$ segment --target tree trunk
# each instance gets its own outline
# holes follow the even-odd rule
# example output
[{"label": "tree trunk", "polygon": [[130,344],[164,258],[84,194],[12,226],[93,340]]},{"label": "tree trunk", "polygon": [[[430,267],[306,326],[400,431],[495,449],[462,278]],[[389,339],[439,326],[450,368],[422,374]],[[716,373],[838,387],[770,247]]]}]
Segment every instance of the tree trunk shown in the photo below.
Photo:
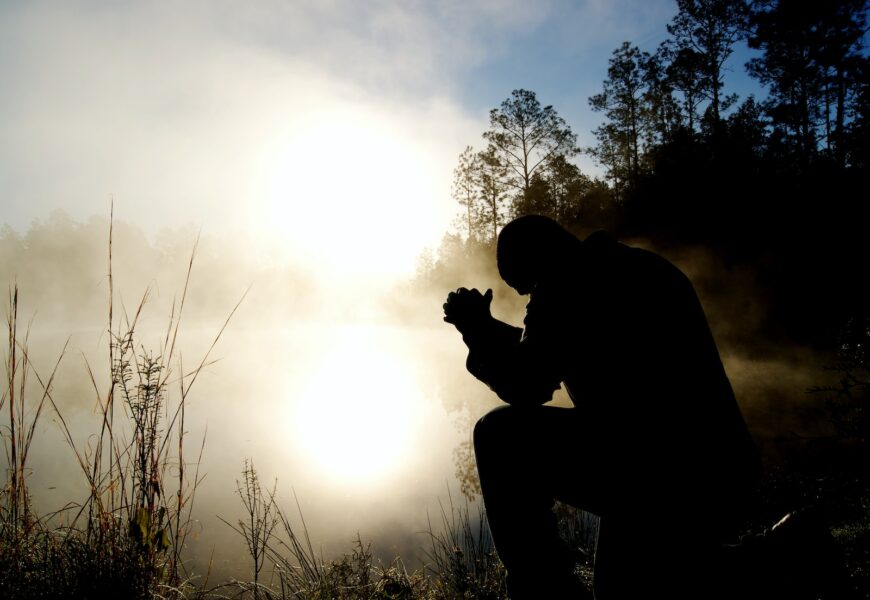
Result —
[{"label": "tree trunk", "polygon": [[808,165],[813,153],[810,128],[809,115],[809,101],[807,87],[805,79],[801,78],[799,85],[799,107],[800,129],[801,143],[804,166]]},{"label": "tree trunk", "polygon": [[470,241],[472,237],[472,227],[471,206],[471,202],[468,198],[467,209],[468,235],[468,240]]},{"label": "tree trunk", "polygon": [[720,121],[719,102],[719,92],[718,69],[714,69],[711,75],[713,96],[711,104],[714,122],[714,126],[718,127],[719,119]]},{"label": "tree trunk", "polygon": [[686,111],[688,119],[689,132],[694,137],[694,106],[690,95],[686,95]]},{"label": "tree trunk", "polygon": [[629,175],[632,186],[635,186],[637,181],[639,156],[638,145],[638,135],[636,103],[633,100],[630,109],[630,138]]},{"label": "tree trunk", "polygon": [[494,194],[491,201],[492,217],[492,241],[495,241],[497,238],[497,209],[496,202],[497,204],[497,199]]},{"label": "tree trunk", "polygon": [[842,146],[844,133],[843,129],[844,125],[845,98],[846,90],[844,70],[842,62],[836,66],[837,71],[836,75],[837,79],[837,101],[836,112],[835,135],[835,151],[838,164],[843,167],[845,160],[844,152]]},{"label": "tree trunk", "polygon": [[830,103],[830,88],[829,86],[830,80],[827,66],[825,69],[824,82],[824,93],[825,115],[825,125],[826,147],[828,154],[830,155],[832,149],[831,130],[831,123],[830,114],[831,110]]},{"label": "tree trunk", "polygon": [[523,128],[522,135],[523,159],[524,187],[523,192],[527,195],[530,185],[530,176],[528,168],[529,159],[528,154],[525,131]]}]

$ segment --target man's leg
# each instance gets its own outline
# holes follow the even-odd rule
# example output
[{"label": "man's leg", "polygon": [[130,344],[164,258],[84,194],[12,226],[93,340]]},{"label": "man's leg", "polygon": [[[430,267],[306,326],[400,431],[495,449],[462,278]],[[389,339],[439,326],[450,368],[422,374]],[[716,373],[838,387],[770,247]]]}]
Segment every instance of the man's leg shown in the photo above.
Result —
[{"label": "man's leg", "polygon": [[721,546],[705,533],[706,524],[702,521],[688,522],[682,514],[668,514],[664,510],[638,508],[637,513],[601,518],[596,554],[593,585],[596,600],[627,600],[660,597],[670,600],[717,600],[723,584],[715,576]]},{"label": "man's leg", "polygon": [[588,456],[583,456],[583,434],[577,423],[575,410],[552,407],[518,408],[507,406],[492,410],[478,422],[474,431],[475,454],[489,523],[497,551],[508,572],[508,587],[512,600],[548,598],[554,600],[568,599],[575,600],[590,597],[573,573],[573,556],[559,536],[557,520],[552,511],[555,499],[570,491],[573,499],[579,495],[576,488],[588,486],[590,497],[588,506],[594,505],[595,481],[589,481],[581,465]]}]

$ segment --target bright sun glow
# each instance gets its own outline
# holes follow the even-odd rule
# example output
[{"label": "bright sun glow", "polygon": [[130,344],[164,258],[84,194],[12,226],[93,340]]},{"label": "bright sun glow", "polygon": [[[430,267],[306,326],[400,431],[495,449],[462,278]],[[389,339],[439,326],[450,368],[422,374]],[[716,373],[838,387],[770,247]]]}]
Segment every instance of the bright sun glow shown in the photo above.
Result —
[{"label": "bright sun glow", "polygon": [[436,179],[422,151],[410,134],[403,132],[386,118],[346,108],[306,118],[306,123],[293,128],[272,153],[267,190],[267,226],[281,237],[290,255],[307,261],[322,272],[365,275],[395,275],[412,271],[421,250],[443,231],[444,224],[435,217],[441,190],[432,184]]},{"label": "bright sun glow", "polygon": [[407,458],[419,416],[419,404],[414,383],[405,360],[395,351],[380,345],[374,331],[349,327],[334,342],[332,346],[321,358],[298,398],[294,399],[291,416],[296,442],[312,466],[326,477],[341,483],[370,483],[388,476],[402,466]]}]

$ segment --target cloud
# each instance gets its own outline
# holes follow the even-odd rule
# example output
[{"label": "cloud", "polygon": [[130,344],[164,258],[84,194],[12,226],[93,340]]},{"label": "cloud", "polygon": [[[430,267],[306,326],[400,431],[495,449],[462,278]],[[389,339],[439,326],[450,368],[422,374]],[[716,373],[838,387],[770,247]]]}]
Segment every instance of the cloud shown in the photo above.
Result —
[{"label": "cloud", "polygon": [[[0,185],[7,210],[3,218],[18,228],[60,206],[79,218],[106,213],[112,193],[123,215],[152,231],[167,224],[190,221],[203,223],[207,228],[237,226],[255,218],[264,169],[275,149],[313,118],[351,109],[413,136],[426,167],[449,173],[457,148],[481,126],[452,101],[446,90],[450,69],[472,51],[430,11],[394,4],[257,2],[243,5],[219,3],[119,3],[106,6],[89,3],[6,5],[0,11],[0,68],[6,90],[0,102]],[[446,182],[442,187],[443,205],[451,204]],[[438,213],[445,226],[450,221],[443,206]]]}]

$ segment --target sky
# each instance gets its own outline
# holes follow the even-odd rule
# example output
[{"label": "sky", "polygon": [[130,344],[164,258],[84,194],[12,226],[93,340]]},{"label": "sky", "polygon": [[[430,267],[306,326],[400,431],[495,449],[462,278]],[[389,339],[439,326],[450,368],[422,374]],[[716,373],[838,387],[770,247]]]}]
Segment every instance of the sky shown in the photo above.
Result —
[{"label": "sky", "polygon": [[[592,144],[591,131],[602,119],[588,108],[588,97],[600,91],[611,51],[627,39],[650,51],[666,37],[666,25],[675,12],[674,0],[547,0],[531,3],[522,0],[320,1],[29,2],[0,1],[0,187],[4,211],[0,220],[20,231],[59,208],[75,219],[107,214],[113,200],[117,217],[141,226],[148,234],[191,224],[215,235],[245,241],[250,252],[327,265],[329,271],[377,276],[411,271],[422,248],[436,246],[457,212],[449,186],[457,155],[469,144],[480,146],[489,111],[517,88],[533,89],[543,104],[552,104],[578,134],[581,147]],[[740,93],[753,90],[741,67],[747,52],[736,52],[725,86]],[[601,172],[589,157],[580,156],[577,163],[591,175]],[[347,245],[323,244],[338,237]]]}]

